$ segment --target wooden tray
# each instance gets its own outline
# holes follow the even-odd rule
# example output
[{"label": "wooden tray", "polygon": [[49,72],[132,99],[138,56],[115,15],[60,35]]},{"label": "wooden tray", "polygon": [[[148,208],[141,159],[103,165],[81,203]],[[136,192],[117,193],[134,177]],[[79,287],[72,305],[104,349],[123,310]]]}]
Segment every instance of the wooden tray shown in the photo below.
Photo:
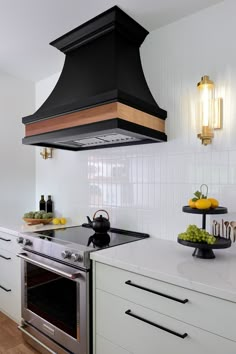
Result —
[{"label": "wooden tray", "polygon": [[41,219],[27,218],[23,218],[24,221],[29,225],[45,224],[45,225],[50,223],[53,219],[54,218],[46,219]]}]

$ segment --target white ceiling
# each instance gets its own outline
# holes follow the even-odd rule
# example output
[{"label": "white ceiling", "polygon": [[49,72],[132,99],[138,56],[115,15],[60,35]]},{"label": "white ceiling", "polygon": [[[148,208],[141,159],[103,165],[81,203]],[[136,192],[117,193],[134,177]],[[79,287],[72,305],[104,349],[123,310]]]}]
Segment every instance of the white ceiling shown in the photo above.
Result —
[{"label": "white ceiling", "polygon": [[0,70],[8,72],[16,76],[22,77],[29,80],[37,81],[52,74],[61,70],[64,59],[64,55],[56,49],[49,45],[48,43],[100,13],[113,6],[117,5],[134,18],[150,31],[207,7],[215,4],[221,2],[221,0],[0,0]]}]

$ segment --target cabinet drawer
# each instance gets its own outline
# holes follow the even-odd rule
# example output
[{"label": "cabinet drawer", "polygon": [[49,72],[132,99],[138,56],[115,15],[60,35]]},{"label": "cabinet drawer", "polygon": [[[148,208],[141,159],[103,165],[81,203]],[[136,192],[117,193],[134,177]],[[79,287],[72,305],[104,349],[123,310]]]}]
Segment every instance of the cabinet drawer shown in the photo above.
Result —
[{"label": "cabinet drawer", "polygon": [[130,301],[161,313],[222,336],[236,341],[236,333],[234,324],[236,323],[236,304],[228,301],[217,298],[183,288],[126,271],[99,263],[96,263],[96,288],[119,296]]},{"label": "cabinet drawer", "polygon": [[133,303],[121,298],[97,289],[96,292],[96,334],[106,338],[109,341],[119,346],[124,348],[129,352],[136,354],[141,354],[145,353],[152,354],[171,354],[175,353],[188,354],[197,354],[201,353],[214,354],[236,354],[236,343],[193,326],[162,314]]},{"label": "cabinet drawer", "polygon": [[98,335],[96,337],[96,349],[95,353],[98,354],[131,354],[131,353],[120,347],[110,342],[104,338]]},{"label": "cabinet drawer", "polygon": [[9,251],[15,252],[20,248],[16,241],[16,239],[17,237],[4,232],[0,231],[0,249],[11,250]]},{"label": "cabinet drawer", "polygon": [[6,289],[11,290],[11,292],[15,293],[20,291],[21,271],[21,265],[20,260],[15,254],[5,250],[1,249],[0,250],[0,287],[4,287]]}]

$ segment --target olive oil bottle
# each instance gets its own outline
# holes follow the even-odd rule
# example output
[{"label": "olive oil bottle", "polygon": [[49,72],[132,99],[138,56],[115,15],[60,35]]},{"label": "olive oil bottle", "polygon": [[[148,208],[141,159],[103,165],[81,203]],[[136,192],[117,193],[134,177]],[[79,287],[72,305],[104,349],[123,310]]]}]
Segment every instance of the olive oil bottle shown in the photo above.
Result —
[{"label": "olive oil bottle", "polygon": [[46,203],[44,197],[44,195],[41,195],[41,198],[39,202],[39,210],[47,211],[46,210]]},{"label": "olive oil bottle", "polygon": [[53,203],[51,197],[51,195],[48,195],[48,198],[46,204],[46,209],[47,213],[51,212],[52,214],[53,210]]}]

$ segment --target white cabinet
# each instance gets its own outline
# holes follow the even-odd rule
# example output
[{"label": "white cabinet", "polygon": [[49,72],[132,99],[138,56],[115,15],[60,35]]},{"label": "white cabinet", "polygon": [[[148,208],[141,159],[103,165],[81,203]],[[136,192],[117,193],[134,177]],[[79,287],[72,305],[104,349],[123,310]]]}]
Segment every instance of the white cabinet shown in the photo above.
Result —
[{"label": "white cabinet", "polygon": [[96,354],[131,354],[131,353],[117,345],[107,340],[103,337],[99,335],[97,335],[96,338]]},{"label": "white cabinet", "polygon": [[0,310],[17,322],[19,323],[21,318],[21,285],[20,287],[21,279],[21,270],[20,259],[16,255],[20,248],[16,241],[16,237],[7,233],[0,231]]},{"label": "white cabinet", "polygon": [[[236,310],[236,304],[159,281],[99,263],[95,263],[94,272],[95,297],[94,310],[95,331],[94,339],[96,344],[94,354],[101,354],[106,353],[106,344],[115,346],[119,349],[134,354],[171,354],[175,353],[188,354],[197,354],[201,353],[212,354],[236,354],[236,337],[230,327],[234,328],[233,323]],[[125,283],[129,280],[140,288]],[[177,302],[176,299],[182,300],[189,299],[186,303]],[[154,292],[150,292],[144,289],[154,290]],[[235,339],[229,341],[228,337]],[[221,333],[226,335],[217,335]],[[110,353],[116,352],[110,350]],[[227,313],[225,316],[225,308]],[[214,309],[216,314],[214,317]]]},{"label": "white cabinet", "polygon": [[[236,333],[234,324],[236,323],[236,303],[234,306],[234,311],[232,311],[232,302],[223,300],[218,298],[190,290],[161,281],[153,279],[127,271],[105,265],[101,263],[96,263],[96,288],[100,289],[146,307],[195,326],[227,338],[236,341]],[[224,309],[222,312],[222,306]]]}]

